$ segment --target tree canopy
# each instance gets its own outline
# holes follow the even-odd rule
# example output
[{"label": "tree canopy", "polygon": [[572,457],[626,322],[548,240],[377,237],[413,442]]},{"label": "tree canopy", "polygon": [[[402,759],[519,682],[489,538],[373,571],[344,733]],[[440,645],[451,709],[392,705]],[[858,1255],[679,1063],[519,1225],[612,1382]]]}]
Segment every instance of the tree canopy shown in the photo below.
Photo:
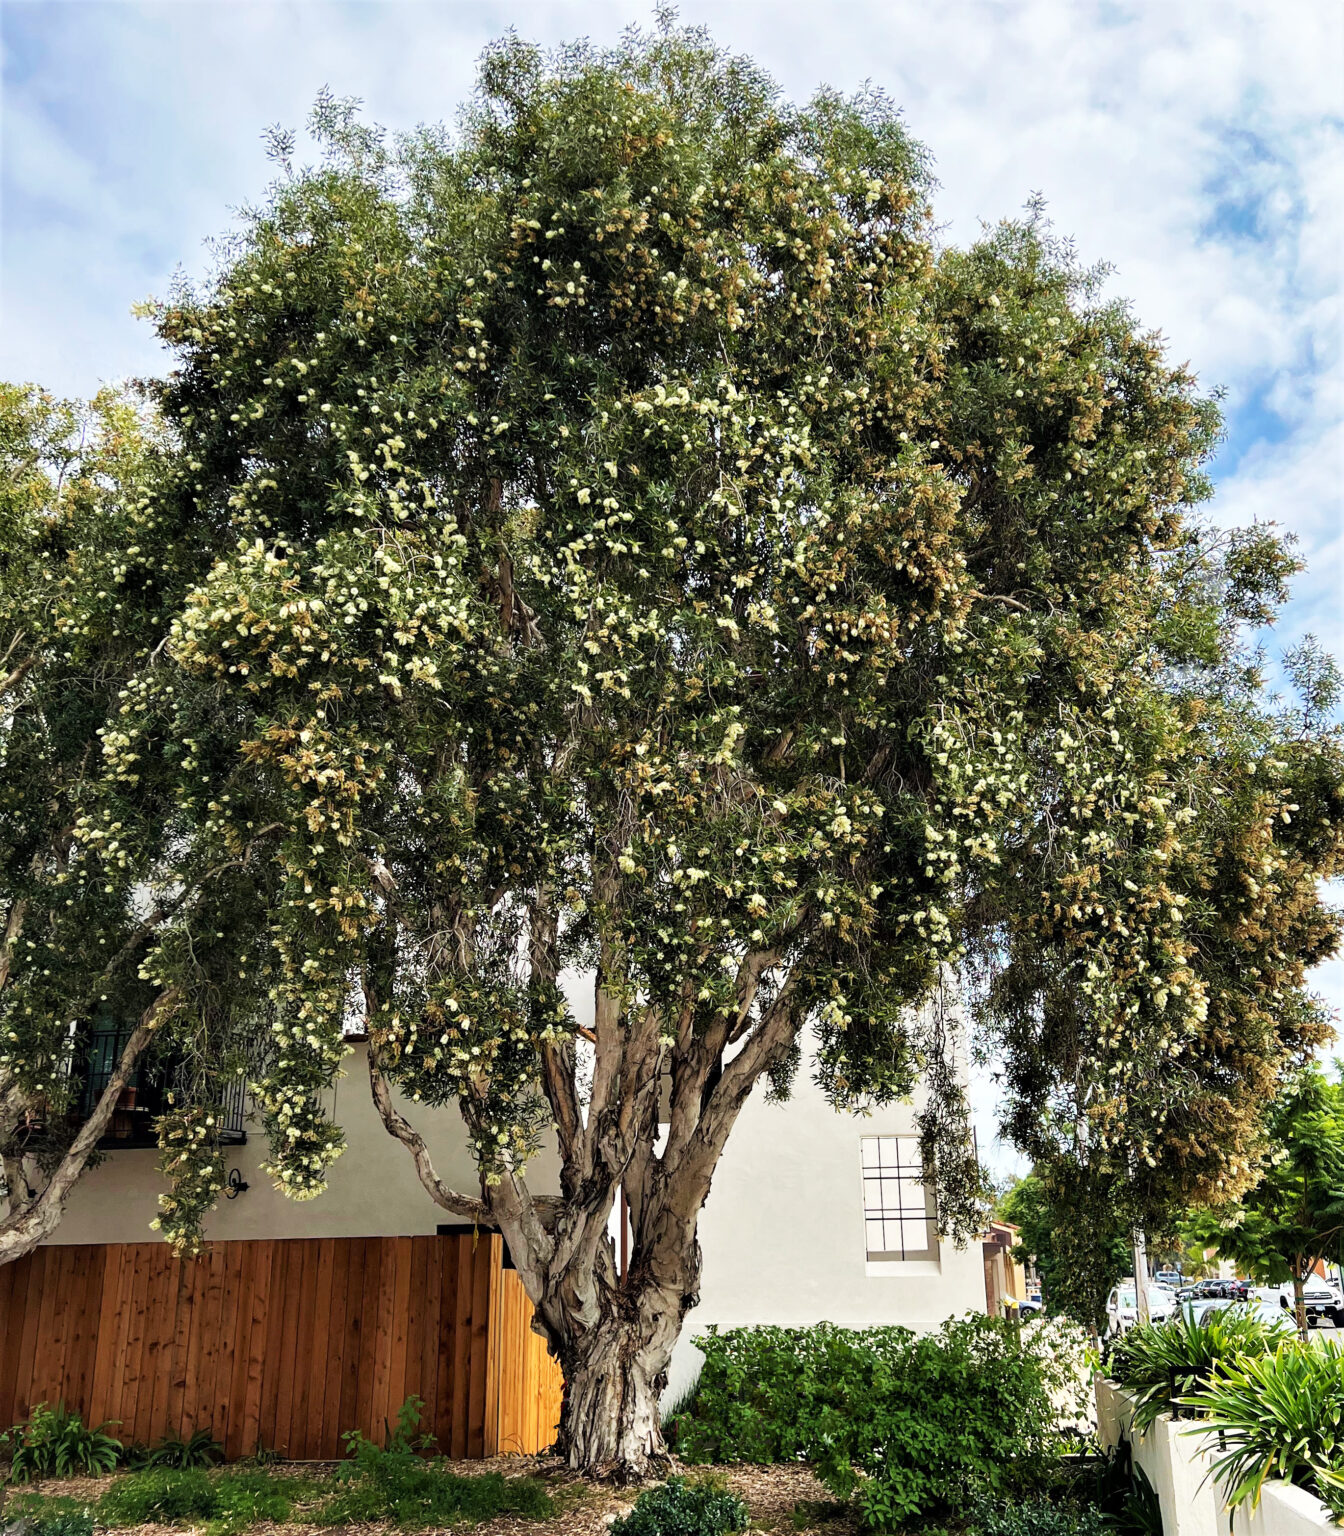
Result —
[{"label": "tree canopy", "polygon": [[[133,907],[136,890],[197,894],[158,925],[137,973],[192,1028],[207,1090],[240,1038],[258,1042],[257,1093],[277,1182],[297,1198],[316,1195],[343,1141],[319,1097],[347,1054],[346,1021],[367,1020],[376,1094],[389,1078],[426,1107],[458,1105],[483,1172],[479,1196],[439,1190],[456,1208],[501,1225],[557,1340],[568,1308],[595,1326],[606,1219],[619,1186],[630,1200],[638,1282],[678,1321],[695,1293],[694,1221],[739,1107],[762,1077],[784,1092],[810,1029],[823,1085],[841,1107],[888,1101],[928,1082],[922,1129],[947,1231],[973,1225],[981,1190],[940,990],[955,971],[973,988],[979,1045],[1000,1066],[1013,1139],[1044,1169],[1075,1171],[1137,1221],[1247,1188],[1259,1115],[1282,1075],[1328,1034],[1303,978],[1338,938],[1318,883],[1340,867],[1341,747],[1324,723],[1333,674],[1308,647],[1296,659],[1303,704],[1268,703],[1246,631],[1270,620],[1297,562],[1267,526],[1229,534],[1198,510],[1219,428],[1216,406],[1033,212],[962,251],[937,241],[926,158],[880,93],[790,103],[751,62],[722,55],[701,33],[668,27],[605,52],[579,45],[548,56],[511,37],[490,50],[459,128],[389,138],[328,97],[313,112],[319,162],[295,169],[292,137],[274,137],[281,178],[241,223],[209,282],[172,293],[152,313],[176,366],[152,392],[166,439],[121,592],[164,591],[154,566],[185,574],[162,632],[148,625],[111,718],[92,722],[100,757],[60,869],[48,858],[37,877]],[[53,907],[16,957],[0,1071],[26,1074],[41,1031],[80,1012],[49,956],[74,952]],[[219,1188],[209,1092],[164,1120],[166,1233],[190,1244]],[[566,970],[595,977],[589,1067],[560,978]],[[526,1159],[550,1135],[562,1155],[560,1192],[530,1190]],[[96,968],[96,923],[69,975]]]},{"label": "tree canopy", "polygon": [[1307,1068],[1284,1084],[1267,1117],[1266,1140],[1257,1182],[1237,1203],[1197,1213],[1190,1225],[1192,1235],[1242,1266],[1257,1279],[1270,1284],[1293,1283],[1298,1323],[1305,1336],[1307,1324],[1301,1290],[1321,1260],[1344,1258],[1344,1083],[1329,1080],[1318,1068]]}]

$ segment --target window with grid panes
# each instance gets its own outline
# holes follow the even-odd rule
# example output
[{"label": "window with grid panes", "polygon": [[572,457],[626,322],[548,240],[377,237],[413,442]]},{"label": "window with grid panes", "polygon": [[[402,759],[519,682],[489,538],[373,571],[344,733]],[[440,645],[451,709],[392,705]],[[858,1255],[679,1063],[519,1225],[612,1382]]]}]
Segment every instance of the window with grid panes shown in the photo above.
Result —
[{"label": "window with grid panes", "polygon": [[919,1138],[914,1136],[877,1136],[861,1138],[867,1259],[871,1261],[937,1260],[938,1254],[937,1222],[933,1191],[925,1185]]}]

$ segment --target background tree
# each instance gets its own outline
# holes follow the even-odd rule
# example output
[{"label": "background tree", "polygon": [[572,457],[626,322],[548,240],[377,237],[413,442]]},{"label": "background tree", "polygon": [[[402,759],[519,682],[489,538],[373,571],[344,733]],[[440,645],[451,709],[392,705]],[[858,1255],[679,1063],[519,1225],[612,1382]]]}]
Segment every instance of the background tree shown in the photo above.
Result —
[{"label": "background tree", "polygon": [[1113,1286],[1132,1270],[1132,1252],[1123,1214],[1117,1215],[1095,1191],[1073,1181],[1060,1188],[1048,1184],[1046,1178],[1033,1172],[1019,1179],[998,1198],[996,1212],[1000,1219],[1017,1227],[1020,1235],[1012,1253],[1017,1262],[1033,1261],[1041,1281],[1043,1302],[1048,1314],[1063,1314],[1099,1332],[1105,1321],[1106,1299]]},{"label": "background tree", "polygon": [[1324,1259],[1344,1257],[1344,1084],[1329,1081],[1319,1069],[1304,1069],[1284,1086],[1270,1112],[1266,1129],[1267,1143],[1257,1183],[1233,1206],[1200,1213],[1191,1223],[1192,1233],[1265,1284],[1292,1283],[1295,1320],[1304,1340],[1309,1336],[1303,1286]]},{"label": "background tree", "polygon": [[[208,526],[178,522],[162,481],[166,442],[155,414],[128,396],[107,391],[85,407],[60,401],[36,389],[0,385],[0,755],[0,1166],[5,1204],[0,1226],[0,1264],[21,1256],[56,1229],[66,1200],[144,1058],[163,1049],[182,1061],[194,1045],[192,1118],[208,1120],[227,1030],[218,981],[236,967],[233,944],[220,943],[218,900],[238,912],[247,881],[238,867],[214,870],[204,891],[190,856],[191,839],[172,803],[178,777],[126,763],[124,809],[91,825],[88,807],[113,804],[117,787],[103,778],[105,754],[116,749],[118,721],[137,713],[139,691],[160,667],[169,618],[214,557]],[[126,1026],[110,1078],[84,1117],[84,1064],[94,1015]],[[182,961],[169,981],[149,959],[152,946],[180,946]]]},{"label": "background tree", "polygon": [[[255,1093],[283,1188],[314,1196],[342,1142],[319,1098],[345,1057],[345,1020],[366,1017],[373,1099],[444,1209],[501,1229],[567,1379],[560,1442],[574,1466],[640,1476],[663,1459],[656,1396],[699,1277],[698,1216],[739,1109],[762,1079],[784,1092],[808,1037],[837,1106],[886,1102],[928,1081],[921,1131],[945,1232],[972,1229],[981,1194],[941,988],[957,967],[978,987],[981,1046],[1002,1065],[1011,1132],[1060,1190],[1084,1182],[1129,1224],[1249,1183],[1258,1113],[1283,1072],[1327,1033],[1302,976],[1337,940],[1317,883],[1340,863],[1341,750],[1313,710],[1270,711],[1240,631],[1271,616],[1294,562],[1266,530],[1218,536],[1196,514],[1217,413],[1031,217],[963,253],[935,247],[924,158],[880,95],[789,104],[754,66],[669,27],[602,53],[579,46],[549,58],[511,38],[488,53],[462,129],[388,141],[330,99],[313,116],[324,160],[295,173],[290,139],[274,140],[283,178],[239,231],[215,280],[157,308],[178,365],[158,396],[176,442],[163,471],[179,526],[209,536],[214,558],[108,730],[82,844],[100,858],[158,786],[172,785],[177,855],[201,879],[266,839],[273,856],[146,952],[145,970],[162,987],[197,987],[198,951],[237,950],[210,1021],[270,1030]],[[165,1122],[166,1232],[189,1246],[213,1198],[216,1156],[185,1109]],[[430,1112],[456,1105],[481,1165],[479,1190],[447,1190],[388,1083]],[[620,1191],[630,1205],[631,1263],[618,1274],[607,1225]],[[574,1019],[559,981],[566,969],[592,980],[593,1022]],[[528,1155],[555,1137],[559,1189],[529,1184]]]}]

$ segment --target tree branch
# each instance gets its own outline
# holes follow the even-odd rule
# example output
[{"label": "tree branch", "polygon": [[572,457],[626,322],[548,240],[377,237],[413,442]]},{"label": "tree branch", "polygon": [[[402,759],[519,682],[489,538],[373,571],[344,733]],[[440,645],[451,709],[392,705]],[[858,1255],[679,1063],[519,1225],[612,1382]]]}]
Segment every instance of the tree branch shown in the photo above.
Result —
[{"label": "tree branch", "polygon": [[451,1191],[437,1175],[423,1138],[393,1104],[390,1087],[379,1066],[375,1051],[371,1043],[366,1054],[372,1098],[387,1131],[404,1145],[411,1154],[420,1182],[435,1203],[450,1213],[491,1228],[498,1224],[490,1209],[482,1200]]},{"label": "tree branch", "polygon": [[40,1194],[24,1210],[0,1223],[0,1266],[24,1256],[55,1231],[70,1194],[107,1127],[121,1095],[165,1014],[177,1005],[181,997],[180,988],[167,988],[143,1013],[89,1119],[82,1126]]}]

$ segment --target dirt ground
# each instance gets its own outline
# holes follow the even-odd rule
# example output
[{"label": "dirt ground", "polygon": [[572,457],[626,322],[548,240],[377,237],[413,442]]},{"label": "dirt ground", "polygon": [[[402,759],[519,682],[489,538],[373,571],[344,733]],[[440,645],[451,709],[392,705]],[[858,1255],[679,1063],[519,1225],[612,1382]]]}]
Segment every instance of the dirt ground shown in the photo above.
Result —
[{"label": "dirt ground", "polygon": [[[468,1528],[474,1536],[602,1536],[610,1522],[630,1509],[639,1489],[611,1489],[573,1476],[555,1458],[507,1456],[485,1461],[446,1462],[447,1469],[465,1476],[495,1470],[508,1476],[531,1475],[545,1478],[558,1510],[549,1520],[537,1521],[505,1516]],[[722,1474],[748,1506],[752,1529],[784,1536],[800,1531],[816,1531],[828,1536],[853,1536],[853,1525],[838,1506],[831,1504],[825,1491],[810,1470],[802,1465],[736,1466],[685,1469],[691,1474],[710,1471]],[[26,1485],[22,1491],[95,1502],[109,1485],[110,1478],[48,1479]],[[262,1523],[248,1527],[249,1536],[333,1536],[332,1528],[290,1523],[281,1526]],[[271,1473],[309,1476],[333,1469],[332,1464],[290,1463],[268,1467]],[[338,1536],[373,1536],[393,1528],[383,1524],[341,1527]],[[185,1526],[140,1526],[141,1536],[184,1536]]]}]

